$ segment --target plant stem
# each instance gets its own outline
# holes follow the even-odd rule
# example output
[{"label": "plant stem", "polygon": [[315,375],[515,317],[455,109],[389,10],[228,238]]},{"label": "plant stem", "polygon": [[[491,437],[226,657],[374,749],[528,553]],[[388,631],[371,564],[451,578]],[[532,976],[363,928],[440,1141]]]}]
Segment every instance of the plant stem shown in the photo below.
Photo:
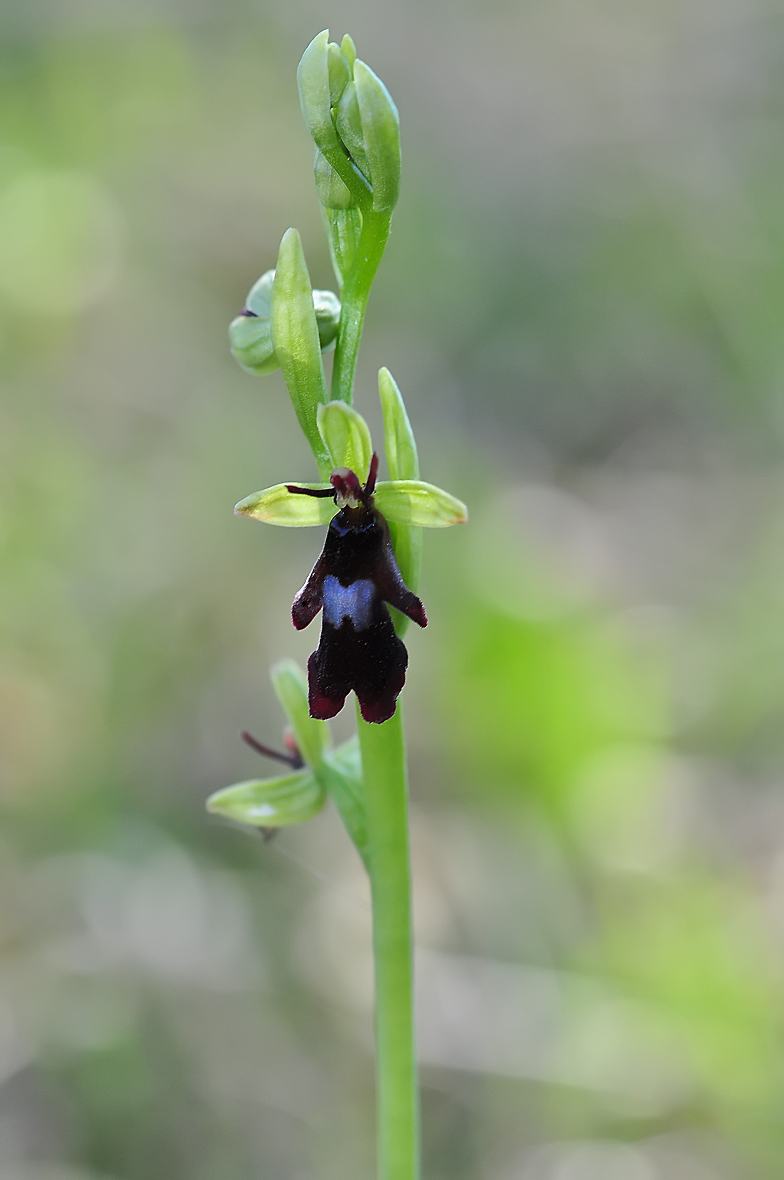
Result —
[{"label": "plant stem", "polygon": [[356,253],[342,290],[342,304],[339,334],[334,357],[331,386],[331,398],[351,403],[356,362],[365,311],[371,287],[389,236],[391,218],[390,214],[376,212],[367,206],[362,209],[363,222]]},{"label": "plant stem", "polygon": [[401,706],[399,701],[395,715],[382,725],[364,723],[358,710],[358,730],[362,756],[372,898],[376,1004],[375,1013],[376,1045],[378,1180],[416,1180],[419,1176],[419,1119],[414,1035],[411,894],[407,806],[407,780]]}]

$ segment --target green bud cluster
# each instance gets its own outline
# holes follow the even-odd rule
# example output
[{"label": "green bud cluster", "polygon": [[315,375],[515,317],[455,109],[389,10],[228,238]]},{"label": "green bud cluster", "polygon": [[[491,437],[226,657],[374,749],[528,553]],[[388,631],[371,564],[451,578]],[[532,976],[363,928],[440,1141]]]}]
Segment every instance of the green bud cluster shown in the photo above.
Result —
[{"label": "green bud cluster", "polygon": [[329,41],[326,29],[315,37],[304,53],[297,72],[300,101],[303,117],[316,146],[315,176],[319,198],[324,208],[342,210],[371,207],[376,212],[391,214],[398,200],[401,168],[398,111],[384,84],[366,64],[357,58],[353,42],[347,34],[339,45]]}]

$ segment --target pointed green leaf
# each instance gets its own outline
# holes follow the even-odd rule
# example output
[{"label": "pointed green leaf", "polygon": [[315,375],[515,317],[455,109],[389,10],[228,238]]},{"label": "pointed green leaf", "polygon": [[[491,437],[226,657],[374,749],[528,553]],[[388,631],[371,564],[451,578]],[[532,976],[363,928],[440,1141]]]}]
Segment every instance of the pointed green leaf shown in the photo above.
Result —
[{"label": "pointed green leaf", "polygon": [[324,443],[331,456],[333,467],[346,467],[355,472],[361,483],[366,482],[373,451],[370,431],[361,415],[355,410],[342,401],[334,401],[318,407],[317,417],[319,430]]},{"label": "pointed green leaf", "polygon": [[379,511],[389,520],[397,523],[429,527],[444,527],[467,522],[468,517],[467,508],[462,502],[436,486],[417,480],[404,480],[378,483],[374,502]]},{"label": "pointed green leaf", "polygon": [[297,79],[302,115],[313,140],[322,151],[339,146],[339,141],[331,117],[328,33],[325,29],[314,38],[304,52],[297,70]]},{"label": "pointed green leaf", "polygon": [[362,139],[373,192],[373,207],[376,211],[392,213],[399,196],[401,164],[398,111],[385,85],[364,62],[358,60],[354,63],[353,76],[361,122]]},{"label": "pointed green leaf", "polygon": [[275,350],[298,420],[316,458],[320,473],[326,478],[329,471],[329,457],[318,430],[316,413],[318,405],[329,400],[321,355],[319,336],[310,281],[298,232],[292,228],[284,234],[280,247],[274,282],[271,311],[272,338]]},{"label": "pointed green leaf", "polygon": [[[328,524],[337,511],[333,500],[326,498],[316,498],[289,492],[287,484],[280,484],[250,495],[238,503],[234,508],[235,515],[248,517],[272,524],[288,527],[304,527]],[[295,486],[318,489],[330,486],[325,484],[299,483]]]},{"label": "pointed green leaf", "polygon": [[254,780],[243,782],[216,792],[207,799],[207,807],[210,812],[247,824],[259,827],[281,827],[303,822],[313,818],[323,807],[326,800],[326,791],[310,770],[302,770],[292,774],[266,780]]},{"label": "pointed green leaf", "polygon": [[274,689],[292,727],[297,745],[304,760],[310,765],[316,767],[320,765],[330,744],[329,730],[326,722],[312,718],[309,713],[307,680],[305,674],[295,661],[286,659],[272,666],[270,673]]},{"label": "pointed green leaf", "polygon": [[416,444],[413,432],[400,391],[389,370],[384,367],[379,370],[379,390],[383,414],[385,449],[388,468],[392,480],[419,479],[419,465]]}]

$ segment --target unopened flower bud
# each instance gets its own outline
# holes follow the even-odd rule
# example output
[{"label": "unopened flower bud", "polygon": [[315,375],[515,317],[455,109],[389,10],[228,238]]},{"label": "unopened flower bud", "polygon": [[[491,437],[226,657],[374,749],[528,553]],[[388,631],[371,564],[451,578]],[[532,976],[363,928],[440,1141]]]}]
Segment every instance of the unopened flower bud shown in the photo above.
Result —
[{"label": "unopened flower bud", "polygon": [[337,44],[330,42],[328,46],[328,70],[330,93],[330,103],[333,108],[338,102],[346,85],[352,78],[351,65]]},{"label": "unopened flower bud", "polygon": [[[250,290],[242,313],[233,320],[229,329],[231,351],[241,366],[247,371],[257,375],[273,372],[280,367],[273,343],[271,324],[271,305],[275,271],[271,269],[264,273]],[[321,351],[325,351],[334,345],[338,334],[341,306],[338,297],[330,290],[314,290],[312,294]]]},{"label": "unopened flower bud", "polygon": [[353,77],[353,68],[357,57],[356,50],[353,40],[347,32],[341,40],[340,49],[348,63]]},{"label": "unopened flower bud", "polygon": [[324,30],[315,37],[305,51],[298,66],[297,78],[302,116],[314,141],[322,152],[339,146],[339,140],[333,124],[331,112],[328,30]]},{"label": "unopened flower bud", "polygon": [[313,289],[313,300],[320,343],[322,352],[326,351],[335,344],[340,325],[341,303],[337,296],[330,290],[319,290]]}]

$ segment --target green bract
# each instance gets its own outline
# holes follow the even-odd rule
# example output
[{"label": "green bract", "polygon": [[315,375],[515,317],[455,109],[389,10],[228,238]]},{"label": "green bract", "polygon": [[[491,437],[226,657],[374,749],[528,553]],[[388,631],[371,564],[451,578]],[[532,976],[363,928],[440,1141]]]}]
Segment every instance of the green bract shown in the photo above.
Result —
[{"label": "green bract", "polygon": [[[385,448],[387,463],[392,480],[419,478],[419,463],[414,435],[399,388],[387,367],[379,371],[379,390],[383,415]],[[422,532],[421,527],[389,520],[391,540],[400,571],[407,586],[416,592],[419,585],[422,561]],[[395,611],[393,616],[398,635],[402,638],[408,628],[410,620],[399,611]]]},{"label": "green bract", "polygon": [[321,764],[330,744],[329,731],[326,722],[314,719],[309,715],[307,680],[301,668],[292,660],[286,659],[272,666],[270,673],[274,689],[291,725],[298,748],[304,761],[315,767]]},{"label": "green bract", "polygon": [[317,416],[318,427],[322,438],[330,454],[334,468],[346,467],[355,472],[362,484],[366,481],[373,452],[370,431],[361,415],[344,402],[336,401],[318,407]]},{"label": "green bract", "polygon": [[328,207],[322,203],[322,217],[327,235],[333,268],[341,290],[356,255],[362,227],[362,217],[358,207],[342,208]]},{"label": "green bract", "polygon": [[357,60],[354,65],[354,83],[361,121],[361,128],[365,158],[373,191],[373,207],[375,211],[391,213],[397,202],[400,184],[401,161],[399,131],[399,118],[396,106],[383,83],[364,62]]},{"label": "green bract", "polygon": [[379,372],[379,391],[383,415],[385,451],[390,475],[393,480],[419,479],[418,455],[414,435],[401,393],[390,371],[384,367]]},{"label": "green bract", "polygon": [[284,235],[280,246],[272,294],[271,311],[272,340],[297,417],[319,465],[322,474],[326,476],[329,466],[329,458],[319,434],[316,419],[316,406],[329,400],[321,355],[320,344],[310,281],[298,232],[291,227]]}]

